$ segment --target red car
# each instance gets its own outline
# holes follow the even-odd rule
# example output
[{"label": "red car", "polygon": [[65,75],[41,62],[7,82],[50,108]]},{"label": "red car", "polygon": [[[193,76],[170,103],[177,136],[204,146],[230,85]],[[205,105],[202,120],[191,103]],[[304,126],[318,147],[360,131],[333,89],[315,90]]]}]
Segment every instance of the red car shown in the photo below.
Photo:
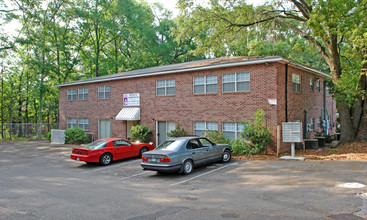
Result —
[{"label": "red car", "polygon": [[105,139],[101,139],[81,147],[72,149],[72,154],[70,155],[71,159],[79,161],[84,161],[88,163],[98,162],[102,165],[109,165],[113,161],[131,157],[141,156],[144,152],[152,150],[156,147],[150,144],[142,143],[133,143],[120,138],[107,138]]}]

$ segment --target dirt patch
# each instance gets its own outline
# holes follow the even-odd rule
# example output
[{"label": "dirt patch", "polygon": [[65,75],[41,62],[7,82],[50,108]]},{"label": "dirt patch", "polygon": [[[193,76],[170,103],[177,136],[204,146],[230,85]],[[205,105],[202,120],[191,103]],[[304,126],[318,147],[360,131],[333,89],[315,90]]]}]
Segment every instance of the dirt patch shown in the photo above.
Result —
[{"label": "dirt patch", "polygon": [[[367,160],[367,143],[349,143],[345,144],[340,144],[335,147],[329,145],[325,147],[317,149],[296,150],[296,156],[305,157],[306,160]],[[239,160],[279,160],[275,153],[271,153],[267,154],[257,155],[251,155],[235,156],[232,158]],[[290,152],[284,152],[280,156],[290,155]]]}]

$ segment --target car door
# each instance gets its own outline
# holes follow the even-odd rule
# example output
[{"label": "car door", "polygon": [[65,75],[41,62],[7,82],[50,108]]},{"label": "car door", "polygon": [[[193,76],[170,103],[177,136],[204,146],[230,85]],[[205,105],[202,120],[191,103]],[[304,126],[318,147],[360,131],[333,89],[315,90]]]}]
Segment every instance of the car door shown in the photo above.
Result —
[{"label": "car door", "polygon": [[222,154],[223,153],[219,151],[219,149],[214,146],[214,144],[205,138],[200,138],[199,141],[202,146],[202,147],[205,151],[206,155],[206,162],[208,163],[214,161],[216,161],[221,158]]},{"label": "car door", "polygon": [[133,146],[128,142],[124,140],[115,140],[117,141],[113,141],[114,145],[115,152],[114,159],[117,160],[125,158],[132,157],[133,155]]},{"label": "car door", "polygon": [[189,141],[188,142],[186,148],[194,161],[194,164],[197,165],[204,164],[206,159],[206,151],[202,146],[197,139],[193,139]]}]

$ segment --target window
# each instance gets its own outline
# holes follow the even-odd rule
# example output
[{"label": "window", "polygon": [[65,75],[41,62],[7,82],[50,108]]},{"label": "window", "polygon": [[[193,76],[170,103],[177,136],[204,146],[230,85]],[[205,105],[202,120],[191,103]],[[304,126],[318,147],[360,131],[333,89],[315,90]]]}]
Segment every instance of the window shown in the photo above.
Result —
[{"label": "window", "polygon": [[202,136],[203,132],[206,130],[218,130],[218,123],[216,122],[194,122],[194,135],[198,136]]},{"label": "window", "polygon": [[301,92],[301,76],[297,74],[292,74],[292,88],[293,92]]},{"label": "window", "polygon": [[79,88],[78,91],[78,100],[88,100],[88,88]]},{"label": "window", "polygon": [[208,76],[194,77],[194,94],[202,94],[213,93],[217,93],[217,76],[215,75],[211,76]]},{"label": "window", "polygon": [[79,122],[78,127],[84,129],[82,130],[87,130],[85,131],[89,130],[89,119],[79,119],[78,122]]},{"label": "window", "polygon": [[314,91],[314,89],[313,78],[310,78],[310,91]]},{"label": "window", "polygon": [[98,98],[101,99],[109,99],[110,97],[111,92],[110,91],[110,86],[99,86],[98,89]]},{"label": "window", "polygon": [[325,84],[325,88],[326,96],[330,96],[330,92],[329,88],[327,84]]},{"label": "window", "polygon": [[68,118],[67,121],[67,128],[73,128],[77,127],[77,119],[73,118]]},{"label": "window", "polygon": [[223,80],[222,78],[223,88],[223,92],[245,92],[250,91],[250,73],[248,72],[245,72],[241,73],[237,73],[227,74],[223,74]]},{"label": "window", "polygon": [[209,147],[213,145],[210,141],[204,138],[200,138],[199,140],[203,147]]},{"label": "window", "polygon": [[68,89],[67,92],[67,100],[69,101],[76,100],[76,89]]},{"label": "window", "polygon": [[315,81],[316,91],[320,92],[320,79],[318,78],[317,77]]},{"label": "window", "polygon": [[113,142],[115,147],[130,146],[131,146],[131,144],[123,140],[118,140]]},{"label": "window", "polygon": [[223,123],[223,132],[226,137],[230,139],[237,139],[241,137],[241,135],[240,135],[244,128],[244,124],[240,123]]},{"label": "window", "polygon": [[317,127],[321,128],[321,118],[317,118]]},{"label": "window", "polygon": [[198,140],[191,140],[187,143],[186,148],[186,149],[190,150],[192,149],[196,149],[200,148],[200,144],[199,144]]},{"label": "window", "polygon": [[169,80],[158,80],[156,84],[156,92],[157,96],[171,95],[175,95],[175,80],[173,79]]}]

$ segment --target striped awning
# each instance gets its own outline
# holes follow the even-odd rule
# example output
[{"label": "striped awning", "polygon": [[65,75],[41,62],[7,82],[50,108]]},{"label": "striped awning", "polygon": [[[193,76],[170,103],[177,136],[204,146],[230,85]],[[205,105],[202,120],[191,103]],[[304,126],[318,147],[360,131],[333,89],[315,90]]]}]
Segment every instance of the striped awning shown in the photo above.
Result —
[{"label": "striped awning", "polygon": [[140,119],[140,108],[138,107],[130,107],[126,108],[122,108],[121,110],[116,117],[116,120],[135,121],[141,120]]}]

